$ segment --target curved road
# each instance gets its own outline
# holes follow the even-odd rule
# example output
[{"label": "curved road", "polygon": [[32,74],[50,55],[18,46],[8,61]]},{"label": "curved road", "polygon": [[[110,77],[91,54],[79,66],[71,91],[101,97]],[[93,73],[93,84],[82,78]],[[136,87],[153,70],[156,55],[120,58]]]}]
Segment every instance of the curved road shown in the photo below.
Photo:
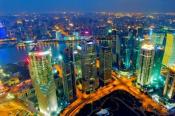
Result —
[{"label": "curved road", "polygon": [[162,106],[154,101],[148,96],[146,95],[137,88],[134,85],[133,87],[132,80],[133,82],[134,78],[129,79],[124,77],[120,78],[118,78],[118,75],[114,72],[112,72],[112,77],[116,80],[112,82],[108,84],[108,85],[98,89],[97,91],[89,95],[84,95],[87,97],[79,96],[79,97],[76,101],[71,104],[66,108],[65,109],[61,114],[61,116],[74,116],[78,113],[80,109],[84,107],[85,105],[97,100],[109,94],[114,91],[118,90],[122,90],[126,91],[137,98],[138,99],[142,102],[142,104],[143,108],[149,111],[151,111],[153,107],[154,108],[162,114],[167,114],[167,109]]}]

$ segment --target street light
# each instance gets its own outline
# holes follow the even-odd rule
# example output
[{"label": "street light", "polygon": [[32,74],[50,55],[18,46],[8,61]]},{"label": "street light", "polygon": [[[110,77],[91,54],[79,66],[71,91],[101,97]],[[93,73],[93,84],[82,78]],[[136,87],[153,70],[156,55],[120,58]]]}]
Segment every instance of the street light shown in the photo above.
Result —
[{"label": "street light", "polygon": [[58,58],[61,62],[63,59],[62,55],[59,55]]},{"label": "street light", "polygon": [[109,28],[108,33],[112,33],[112,29],[110,29]]}]

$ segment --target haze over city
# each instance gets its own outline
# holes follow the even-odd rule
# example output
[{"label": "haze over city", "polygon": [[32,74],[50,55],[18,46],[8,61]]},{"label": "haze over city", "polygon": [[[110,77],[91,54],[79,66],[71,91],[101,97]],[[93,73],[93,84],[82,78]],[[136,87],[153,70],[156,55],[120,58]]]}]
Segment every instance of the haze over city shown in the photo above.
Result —
[{"label": "haze over city", "polygon": [[113,12],[173,12],[175,11],[174,7],[175,1],[173,0],[151,0],[153,1],[147,0],[0,0],[0,14],[5,14],[12,13],[10,14],[17,13],[24,13],[29,12],[29,13],[33,12],[40,13],[61,11],[65,11],[84,12],[100,12],[104,11]]}]

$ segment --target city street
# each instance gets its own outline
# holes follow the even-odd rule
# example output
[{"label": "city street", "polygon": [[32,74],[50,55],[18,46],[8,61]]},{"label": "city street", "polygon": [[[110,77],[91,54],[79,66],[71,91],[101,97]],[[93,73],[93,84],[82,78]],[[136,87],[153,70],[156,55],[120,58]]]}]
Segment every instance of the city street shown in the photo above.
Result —
[{"label": "city street", "polygon": [[118,79],[118,75],[114,72],[112,72],[112,77],[116,80],[103,87],[98,89],[96,92],[89,95],[79,96],[79,98],[74,102],[67,107],[61,114],[61,116],[73,116],[77,113],[78,113],[81,108],[87,104],[95,101],[109,94],[114,91],[119,90],[123,90],[128,92],[134,96],[138,99],[139,99],[142,104],[143,108],[148,111],[153,111],[151,110],[155,109],[161,113],[162,114],[166,114],[167,112],[167,110],[162,106],[154,101],[148,96],[146,95],[133,85],[132,82],[135,79],[133,78],[128,79],[124,77],[119,77]]}]

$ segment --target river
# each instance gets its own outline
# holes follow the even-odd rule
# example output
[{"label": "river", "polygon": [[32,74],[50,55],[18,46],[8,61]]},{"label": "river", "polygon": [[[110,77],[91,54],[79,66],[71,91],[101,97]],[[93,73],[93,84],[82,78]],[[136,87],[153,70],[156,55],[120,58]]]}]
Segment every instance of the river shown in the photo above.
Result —
[{"label": "river", "polygon": [[[17,47],[16,45],[12,45],[14,46],[2,47],[0,49],[0,65],[4,65],[9,64],[21,62],[26,60],[25,59],[27,58],[29,52],[32,50],[33,46],[27,45],[29,46],[21,47]],[[60,51],[65,50],[63,49],[67,46],[66,45],[65,43],[53,44],[52,43],[50,44],[48,46],[48,44],[44,46],[40,46],[42,47],[45,48],[43,47],[49,48],[47,47],[51,47],[52,53],[53,58],[57,57],[60,52]]]}]

